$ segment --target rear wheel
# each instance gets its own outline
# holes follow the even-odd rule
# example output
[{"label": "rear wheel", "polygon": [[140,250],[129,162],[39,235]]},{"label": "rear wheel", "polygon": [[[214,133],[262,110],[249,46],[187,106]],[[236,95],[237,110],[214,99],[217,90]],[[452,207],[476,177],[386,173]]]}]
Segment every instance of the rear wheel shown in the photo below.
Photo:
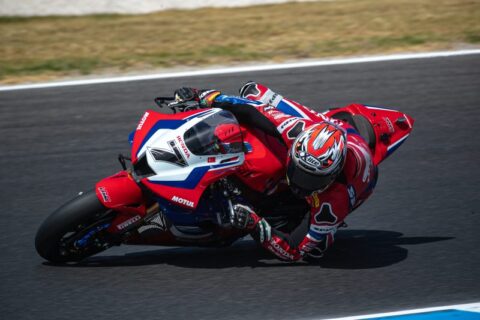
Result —
[{"label": "rear wheel", "polygon": [[37,232],[35,240],[35,247],[40,256],[52,262],[57,263],[76,262],[106,249],[111,246],[113,241],[106,231],[114,217],[114,212],[101,204],[94,191],[90,191],[71,200],[55,211],[44,221]]}]

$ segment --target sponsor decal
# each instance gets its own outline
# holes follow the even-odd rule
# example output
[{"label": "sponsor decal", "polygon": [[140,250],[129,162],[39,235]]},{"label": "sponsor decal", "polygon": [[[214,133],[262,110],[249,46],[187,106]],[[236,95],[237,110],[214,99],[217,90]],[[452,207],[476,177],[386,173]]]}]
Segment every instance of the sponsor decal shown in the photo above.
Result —
[{"label": "sponsor decal", "polygon": [[173,196],[170,200],[180,204],[193,208],[194,206],[194,202],[192,201],[186,200],[188,199],[181,198],[177,196]]},{"label": "sponsor decal", "polygon": [[354,207],[356,200],[356,193],[354,187],[351,185],[350,184],[347,188],[349,198],[349,202],[351,207]]},{"label": "sponsor decal", "polygon": [[111,199],[105,187],[99,187],[98,190],[100,193],[102,197],[104,202],[111,202]]},{"label": "sponsor decal", "polygon": [[392,123],[388,117],[384,117],[383,119],[384,119],[389,129],[390,133],[394,133],[395,129],[394,131],[394,127]]},{"label": "sponsor decal", "polygon": [[316,167],[320,166],[321,163],[314,157],[310,155],[308,155],[305,160],[307,163],[311,165]]},{"label": "sponsor decal", "polygon": [[117,225],[117,228],[120,230],[124,229],[129,226],[138,221],[142,218],[141,217],[140,215],[137,215]]},{"label": "sponsor decal", "polygon": [[273,119],[275,120],[279,120],[284,118],[288,118],[291,116],[282,112],[276,112],[274,113],[273,114]]},{"label": "sponsor decal", "polygon": [[291,124],[296,121],[300,120],[299,119],[298,117],[292,117],[282,122],[277,128],[278,131],[281,135],[285,129]]},{"label": "sponsor decal", "polygon": [[328,234],[335,233],[337,229],[337,227],[336,226],[320,225],[322,226],[312,224],[310,227],[310,230],[317,233],[322,234]]},{"label": "sponsor decal", "polygon": [[278,96],[277,92],[276,94],[275,92],[271,97],[268,102],[268,104],[271,104],[269,105],[273,104],[273,103]]},{"label": "sponsor decal", "polygon": [[[282,100],[284,98],[280,95],[271,91],[272,90],[268,90],[262,100],[264,101],[268,101],[267,103],[273,107],[275,109]],[[267,96],[270,95],[270,97]]]},{"label": "sponsor decal", "polygon": [[190,153],[183,140],[180,136],[177,136],[177,139],[179,143],[181,148],[187,157],[188,158],[190,157]]},{"label": "sponsor decal", "polygon": [[136,129],[137,131],[141,130],[146,120],[149,116],[150,115],[149,112],[145,112],[141,119],[141,120],[138,125]]},{"label": "sponsor decal", "polygon": [[278,254],[283,257],[294,260],[294,256],[293,255],[289,253],[283,248],[273,239],[271,239],[270,242],[269,249],[274,252]]}]

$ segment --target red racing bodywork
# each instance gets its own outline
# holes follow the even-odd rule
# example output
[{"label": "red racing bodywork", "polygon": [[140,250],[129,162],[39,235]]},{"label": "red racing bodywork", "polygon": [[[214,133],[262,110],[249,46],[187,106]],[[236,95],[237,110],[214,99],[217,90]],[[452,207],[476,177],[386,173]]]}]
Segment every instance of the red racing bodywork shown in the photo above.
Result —
[{"label": "red racing bodywork", "polygon": [[406,140],[413,128],[414,120],[411,116],[401,112],[377,107],[367,106],[359,104],[352,104],[345,107],[331,110],[325,113],[326,116],[331,118],[340,113],[344,113],[346,112],[352,115],[361,115],[368,119],[373,128],[376,142],[374,152],[374,163],[376,166],[392,153]]},{"label": "red racing bodywork", "polygon": [[[285,179],[285,164],[287,160],[288,151],[284,144],[280,144],[279,140],[257,129],[246,128],[243,131],[244,139],[253,152],[247,151],[244,164],[238,168],[236,174],[243,183],[253,190],[262,193],[266,191],[270,193],[276,190],[280,187],[279,182]],[[286,187],[285,183],[282,187]]]},{"label": "red racing bodywork", "polygon": [[115,210],[118,214],[110,226],[109,231],[113,233],[119,232],[144,217],[146,213],[146,200],[139,186],[133,179],[129,173],[125,171],[122,171],[114,175],[100,180],[96,185],[95,189],[97,197],[105,207]]},{"label": "red racing bodywork", "polygon": [[193,189],[181,188],[158,184],[150,181],[146,178],[142,179],[141,183],[158,195],[167,200],[172,202],[185,209],[192,210],[196,208],[203,193],[209,185],[223,177],[228,175],[236,169],[228,168],[230,169],[211,171],[207,172]]}]

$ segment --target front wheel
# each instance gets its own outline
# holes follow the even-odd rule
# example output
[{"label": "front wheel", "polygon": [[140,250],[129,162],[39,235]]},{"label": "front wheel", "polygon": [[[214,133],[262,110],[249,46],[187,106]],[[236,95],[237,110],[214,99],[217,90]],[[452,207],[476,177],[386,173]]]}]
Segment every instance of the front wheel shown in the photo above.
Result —
[{"label": "front wheel", "polygon": [[50,262],[56,263],[77,262],[87,257],[102,251],[106,249],[112,245],[112,240],[106,230],[110,225],[114,217],[114,212],[101,204],[94,191],[89,191],[74,198],[52,213],[43,223],[37,232],[35,240],[35,246],[39,255]]}]

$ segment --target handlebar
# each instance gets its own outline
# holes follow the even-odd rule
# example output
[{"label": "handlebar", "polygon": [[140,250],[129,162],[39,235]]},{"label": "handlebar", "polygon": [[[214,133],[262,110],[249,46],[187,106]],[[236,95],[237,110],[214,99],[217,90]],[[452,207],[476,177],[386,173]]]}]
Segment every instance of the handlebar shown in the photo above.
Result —
[{"label": "handlebar", "polygon": [[200,104],[196,101],[176,101],[174,97],[155,97],[154,102],[161,108],[167,107],[169,108],[175,113],[178,111],[182,112],[186,111],[193,110],[200,108]]}]

